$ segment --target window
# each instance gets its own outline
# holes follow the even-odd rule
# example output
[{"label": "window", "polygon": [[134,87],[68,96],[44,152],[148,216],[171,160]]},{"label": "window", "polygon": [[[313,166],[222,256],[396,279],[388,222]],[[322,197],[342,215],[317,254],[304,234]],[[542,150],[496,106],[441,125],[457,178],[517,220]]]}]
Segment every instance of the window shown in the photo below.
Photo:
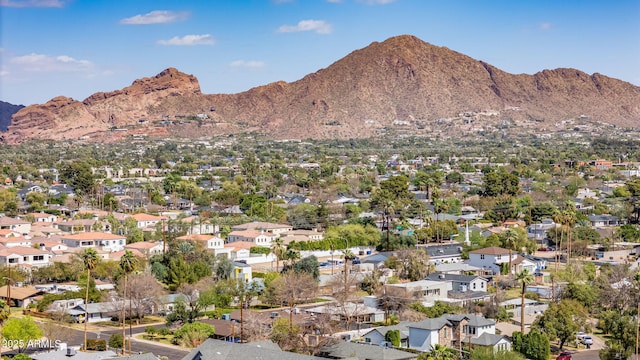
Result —
[{"label": "window", "polygon": [[501,260],[501,255],[497,255],[496,259],[499,260]]},{"label": "window", "polygon": [[16,258],[9,258],[8,261],[8,263],[18,263],[18,259]]},{"label": "window", "polygon": [[484,282],[479,283],[481,284],[481,288],[484,288]]},{"label": "window", "polygon": [[443,337],[446,338],[447,336],[447,330],[446,326],[443,330]]},{"label": "window", "polygon": [[475,291],[476,287],[476,283],[473,283],[473,288]]},{"label": "window", "polygon": [[23,258],[23,262],[27,262],[28,260],[28,256],[24,256]]},{"label": "window", "polygon": [[33,260],[36,261],[40,261],[44,260],[44,256],[42,255],[35,255],[34,257],[33,255]]},{"label": "window", "polygon": [[485,259],[485,255],[483,254],[481,254],[480,257],[481,260],[484,260]]}]

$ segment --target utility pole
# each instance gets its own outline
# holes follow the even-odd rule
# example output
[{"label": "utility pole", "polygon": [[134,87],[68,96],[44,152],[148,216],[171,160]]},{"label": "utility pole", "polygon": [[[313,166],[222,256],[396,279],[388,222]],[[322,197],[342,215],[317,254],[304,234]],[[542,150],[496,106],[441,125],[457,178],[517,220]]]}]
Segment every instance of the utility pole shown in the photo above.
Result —
[{"label": "utility pole", "polygon": [[635,346],[636,360],[640,360],[639,348],[640,332],[640,303],[638,303],[637,313],[636,320],[636,342]]},{"label": "utility pole", "polygon": [[162,228],[161,230],[163,242],[163,255],[167,254],[166,253],[166,245],[167,241],[166,240],[165,231],[164,218],[161,220],[162,224]]}]

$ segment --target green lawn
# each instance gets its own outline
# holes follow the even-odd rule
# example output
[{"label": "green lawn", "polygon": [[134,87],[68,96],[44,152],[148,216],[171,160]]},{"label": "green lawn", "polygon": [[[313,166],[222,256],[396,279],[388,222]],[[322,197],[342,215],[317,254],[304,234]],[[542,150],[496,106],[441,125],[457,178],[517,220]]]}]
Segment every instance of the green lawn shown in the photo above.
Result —
[{"label": "green lawn", "polygon": [[[138,321],[133,318],[132,323],[133,326],[160,323],[164,323],[165,319],[161,317],[155,316],[146,316]],[[122,323],[118,321],[106,321],[102,322],[98,322],[94,324],[101,326],[120,327],[122,326]],[[125,325],[129,326],[130,320],[127,320]]]}]

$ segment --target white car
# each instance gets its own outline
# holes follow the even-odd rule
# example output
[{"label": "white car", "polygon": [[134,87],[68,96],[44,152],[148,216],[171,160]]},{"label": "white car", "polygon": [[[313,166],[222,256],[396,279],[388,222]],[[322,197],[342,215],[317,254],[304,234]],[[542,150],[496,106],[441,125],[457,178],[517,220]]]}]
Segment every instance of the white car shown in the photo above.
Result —
[{"label": "white car", "polygon": [[579,332],[576,334],[576,338],[578,341],[582,340],[582,338],[587,334],[584,332]]},{"label": "white car", "polygon": [[584,335],[581,340],[581,343],[585,345],[593,345],[593,340],[591,336],[585,335]]}]

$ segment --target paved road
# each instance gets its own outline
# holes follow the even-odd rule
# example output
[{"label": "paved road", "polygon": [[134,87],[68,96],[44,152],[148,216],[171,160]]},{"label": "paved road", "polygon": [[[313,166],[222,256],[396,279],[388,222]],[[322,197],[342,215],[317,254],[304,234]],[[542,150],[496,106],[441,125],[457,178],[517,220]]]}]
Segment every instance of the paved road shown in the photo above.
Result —
[{"label": "paved road", "polygon": [[[169,358],[169,360],[181,360],[188,352],[188,351],[164,345],[161,345],[134,339],[131,346],[134,353],[139,352],[145,353],[150,352],[157,356],[165,356]],[[69,346],[81,346],[84,341],[84,332],[80,330],[66,328],[70,330],[64,337],[64,341],[66,341]],[[112,334],[120,334],[122,333],[121,329],[113,329],[115,330],[100,331],[92,330],[88,331],[87,336],[88,339],[95,339],[108,340]],[[144,333],[145,326],[134,327],[132,333],[137,334]],[[157,328],[163,327],[163,325],[158,325]],[[127,329],[127,336],[129,333],[129,329]]]},{"label": "paved road", "polygon": [[577,352],[572,355],[572,360],[599,360],[599,350],[582,350],[584,351]]}]

